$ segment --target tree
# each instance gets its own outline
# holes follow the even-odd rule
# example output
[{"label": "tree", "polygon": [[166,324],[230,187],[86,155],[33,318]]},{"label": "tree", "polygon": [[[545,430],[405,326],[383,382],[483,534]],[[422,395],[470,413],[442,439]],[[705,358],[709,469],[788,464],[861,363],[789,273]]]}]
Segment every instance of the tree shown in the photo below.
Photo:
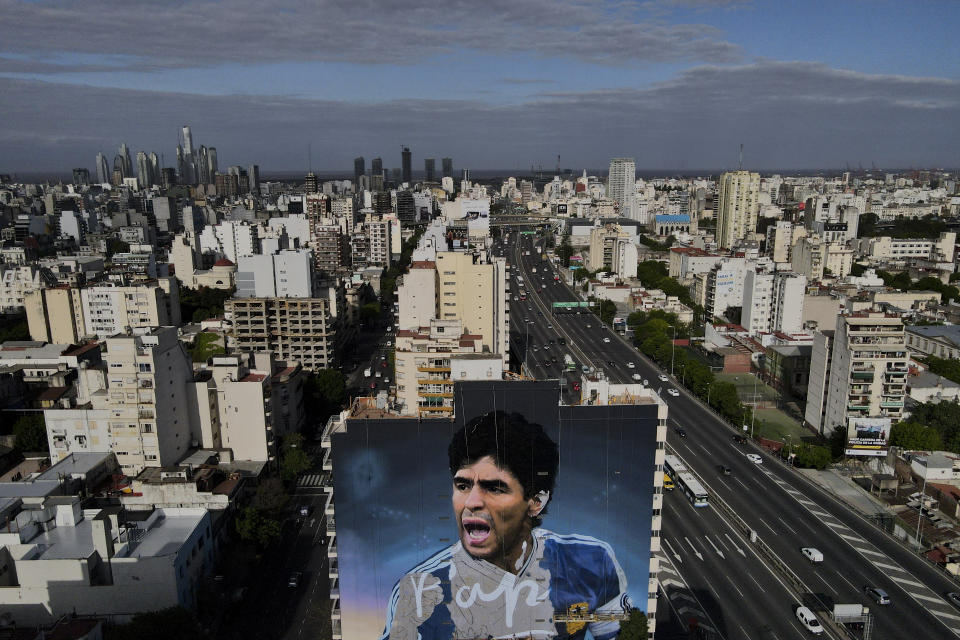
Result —
[{"label": "tree", "polygon": [[284,437],[281,449],[280,472],[281,478],[286,482],[291,482],[301,473],[311,467],[311,460],[303,448],[303,437],[297,433],[291,433]]},{"label": "tree", "polygon": [[0,343],[10,340],[30,340],[30,335],[28,321],[25,313],[8,314],[0,316]]},{"label": "tree", "polygon": [[304,386],[304,404],[306,412],[313,423],[322,425],[331,415],[340,411],[346,401],[346,392],[344,376],[340,371],[329,369],[321,369],[306,379]]},{"label": "tree", "polygon": [[599,305],[599,315],[602,322],[610,326],[617,312],[616,304],[612,301],[608,300],[602,300]]},{"label": "tree", "polygon": [[288,507],[290,500],[290,496],[286,491],[280,479],[275,477],[271,477],[263,480],[258,484],[257,489],[250,503],[251,507],[262,513],[270,515],[279,515]]},{"label": "tree", "polygon": [[560,246],[557,248],[556,253],[565,269],[570,267],[570,259],[574,252],[574,250],[570,242],[570,233],[564,233]]},{"label": "tree", "polygon": [[573,275],[574,282],[576,283],[586,279],[589,279],[593,274],[586,268],[581,267],[574,270]]},{"label": "tree", "polygon": [[637,608],[631,608],[629,618],[620,623],[620,631],[617,636],[618,640],[645,640],[648,636],[648,622],[646,614]]},{"label": "tree", "polygon": [[803,468],[825,469],[832,460],[829,447],[809,444],[802,444],[792,448],[796,454],[794,461],[795,466]]},{"label": "tree", "polygon": [[115,253],[124,253],[129,252],[130,248],[129,244],[117,238],[110,238],[107,242],[107,249],[106,253],[108,258],[112,257]]},{"label": "tree", "polygon": [[381,314],[381,306],[379,302],[370,302],[362,306],[359,313],[361,322],[365,325],[377,322]]},{"label": "tree", "polygon": [[737,306],[735,307],[728,307],[724,313],[724,317],[731,323],[736,324],[740,324],[742,320],[742,307]]},{"label": "tree", "polygon": [[29,414],[24,415],[17,419],[13,426],[13,433],[15,437],[15,448],[22,452],[45,452],[49,450],[44,418],[42,414]]},{"label": "tree", "polygon": [[924,450],[933,451],[942,449],[942,443],[940,435],[935,429],[913,421],[898,423],[892,427],[890,437],[890,445],[912,450]]},{"label": "tree", "polygon": [[103,636],[105,640],[167,640],[172,637],[181,640],[198,640],[204,636],[201,626],[194,615],[182,607],[174,607],[154,612],[140,613],[133,616],[130,622],[125,624],[104,627]]},{"label": "tree", "polygon": [[943,359],[933,356],[929,356],[926,360],[929,370],[933,373],[944,377],[954,382],[960,383],[960,361],[956,360]]},{"label": "tree", "polygon": [[207,287],[200,287],[199,289],[181,288],[179,292],[179,297],[182,319],[189,319],[193,322],[201,322],[206,319],[224,316],[224,302],[233,295],[235,289],[215,289]]},{"label": "tree", "polygon": [[236,532],[242,540],[256,545],[261,548],[266,548],[275,540],[280,537],[281,527],[278,521],[265,515],[253,507],[246,507],[240,512],[235,521]]}]

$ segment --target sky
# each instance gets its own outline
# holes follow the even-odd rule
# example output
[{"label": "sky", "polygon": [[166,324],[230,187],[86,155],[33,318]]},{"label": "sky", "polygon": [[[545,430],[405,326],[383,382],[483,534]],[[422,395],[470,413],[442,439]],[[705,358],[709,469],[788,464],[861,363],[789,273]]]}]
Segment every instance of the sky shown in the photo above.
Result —
[{"label": "sky", "polygon": [[801,2],[750,0],[376,0],[82,0],[0,0],[0,173],[92,170],[98,150],[111,160],[120,144],[161,155],[173,166],[180,126],[191,124],[194,143],[217,147],[220,166],[259,164],[262,172],[352,171],[354,156],[383,157],[385,168],[399,167],[401,146],[411,147],[415,173],[427,158],[453,157],[455,169],[528,171],[532,167],[581,169],[604,170],[612,157],[635,157],[638,169],[665,172],[737,168],[739,145],[744,144],[743,167],[757,170],[837,168],[957,168],[960,149],[960,3],[955,0],[805,0]]}]

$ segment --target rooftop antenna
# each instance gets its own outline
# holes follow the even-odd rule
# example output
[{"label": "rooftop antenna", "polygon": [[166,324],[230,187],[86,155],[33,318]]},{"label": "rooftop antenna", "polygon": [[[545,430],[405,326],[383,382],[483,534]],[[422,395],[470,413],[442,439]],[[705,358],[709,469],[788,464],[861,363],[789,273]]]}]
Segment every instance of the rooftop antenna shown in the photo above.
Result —
[{"label": "rooftop antenna", "polygon": [[742,170],[743,150],[743,143],[740,143],[739,150],[739,159],[738,170]]}]

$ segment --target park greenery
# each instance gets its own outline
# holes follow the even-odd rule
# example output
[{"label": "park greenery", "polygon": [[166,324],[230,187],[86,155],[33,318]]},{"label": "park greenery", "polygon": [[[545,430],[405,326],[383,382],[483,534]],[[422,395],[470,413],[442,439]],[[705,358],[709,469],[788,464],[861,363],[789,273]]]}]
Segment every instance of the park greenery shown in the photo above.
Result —
[{"label": "park greenery", "polygon": [[40,412],[35,414],[25,414],[18,417],[12,427],[12,432],[15,437],[14,447],[21,452],[45,452],[49,450],[44,417]]},{"label": "park greenery", "polygon": [[662,242],[650,238],[643,234],[638,234],[637,241],[642,244],[656,251],[668,251],[673,245],[676,239],[672,235],[668,237]]},{"label": "park greenery", "polygon": [[889,444],[907,449],[926,450],[944,450],[960,454],[960,404],[953,402],[940,402],[938,403],[923,403],[914,408],[908,420],[898,423],[892,427]]},{"label": "park greenery", "polygon": [[284,482],[291,483],[296,479],[298,475],[311,467],[311,460],[304,448],[304,441],[303,436],[298,433],[291,433],[283,437],[280,452],[280,474],[281,478]]},{"label": "park greenery", "polygon": [[668,296],[675,296],[684,304],[692,307],[692,302],[688,288],[684,286],[668,275],[668,268],[664,263],[656,260],[649,260],[638,263],[637,277],[646,289],[658,289],[662,291]]},{"label": "park greenery", "polygon": [[570,264],[570,257],[574,254],[574,250],[570,242],[570,236],[569,232],[564,233],[560,244],[556,249],[556,254],[560,260],[564,268],[569,268]]},{"label": "park greenery", "polygon": [[858,237],[889,236],[895,238],[935,238],[940,233],[948,230],[946,223],[932,215],[927,215],[921,218],[911,218],[897,217],[892,223],[880,225],[879,218],[875,213],[865,213],[860,216],[858,224]]},{"label": "park greenery", "polygon": [[397,285],[397,279],[405,273],[411,262],[412,254],[425,229],[418,227],[412,235],[402,243],[400,258],[394,263],[383,271],[380,282],[380,306],[381,312],[389,312],[392,308],[395,293]]},{"label": "park greenery", "polygon": [[25,312],[13,314],[8,314],[0,316],[0,343],[7,341],[13,341],[30,340],[30,335],[27,318]]},{"label": "park greenery", "polygon": [[261,549],[265,548],[280,537],[281,531],[281,524],[290,500],[281,480],[277,478],[267,478],[259,483],[255,494],[250,503],[242,509],[236,517],[234,525],[238,536],[245,542],[252,544]]},{"label": "park greenery", "polygon": [[629,618],[620,623],[620,630],[618,636],[618,640],[645,640],[648,636],[648,621],[645,613],[637,608],[631,608]]},{"label": "park greenery", "polygon": [[928,367],[930,372],[948,379],[954,382],[960,383],[960,361],[952,359],[944,359],[933,356],[928,356],[924,361]]}]

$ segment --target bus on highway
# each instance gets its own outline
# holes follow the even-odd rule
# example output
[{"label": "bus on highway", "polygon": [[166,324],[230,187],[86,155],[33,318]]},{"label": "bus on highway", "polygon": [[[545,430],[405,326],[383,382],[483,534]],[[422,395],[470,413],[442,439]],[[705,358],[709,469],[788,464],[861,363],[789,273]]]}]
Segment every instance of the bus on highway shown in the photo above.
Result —
[{"label": "bus on highway", "polygon": [[709,502],[708,493],[677,456],[667,454],[665,457],[664,470],[674,481],[674,485],[678,486],[694,507],[705,507],[709,506]]}]

